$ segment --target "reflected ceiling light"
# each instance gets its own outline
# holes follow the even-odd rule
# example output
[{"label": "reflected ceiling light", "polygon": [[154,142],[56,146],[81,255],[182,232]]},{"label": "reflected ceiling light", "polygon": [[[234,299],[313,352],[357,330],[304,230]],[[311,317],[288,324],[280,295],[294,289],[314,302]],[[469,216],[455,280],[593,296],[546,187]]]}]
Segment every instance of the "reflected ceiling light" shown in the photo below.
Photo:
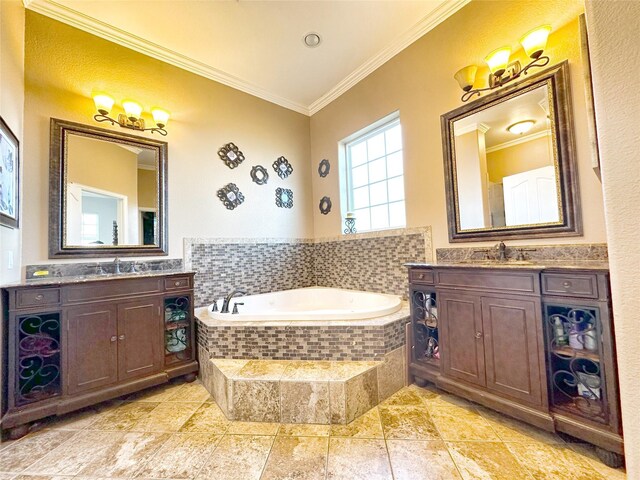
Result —
[{"label": "reflected ceiling light", "polygon": [[534,120],[523,120],[525,121],[520,121],[513,124],[507,127],[508,131],[513,134],[517,134],[521,135],[527,132],[534,126],[535,122]]},{"label": "reflected ceiling light", "polygon": [[519,61],[509,62],[511,50],[508,46],[499,48],[493,51],[484,59],[490,69],[489,82],[489,87],[473,89],[473,85],[477,71],[477,66],[473,65],[465,66],[453,76],[465,93],[460,98],[464,103],[476,95],[480,96],[482,92],[500,87],[522,75],[526,75],[531,67],[545,67],[549,62],[551,58],[542,55],[546,46],[548,36],[551,30],[550,25],[545,25],[532,30],[523,36],[520,41],[526,53],[532,60],[523,69]]},{"label": "reflected ceiling light", "polygon": [[122,127],[140,131],[149,131],[166,136],[167,132],[165,128],[170,116],[169,112],[163,109],[156,107],[151,111],[156,127],[145,128],[145,120],[141,117],[143,108],[140,104],[132,100],[125,100],[121,103],[125,113],[120,113],[116,119],[109,116],[115,102],[113,98],[107,94],[102,92],[96,92],[92,95],[98,113],[94,115],[94,119],[98,122],[109,122],[113,125],[117,124]]},{"label": "reflected ceiling light", "polygon": [[314,48],[320,45],[321,41],[321,38],[319,34],[312,32],[307,34],[306,34],[303,39],[304,42],[306,46],[310,48]]}]

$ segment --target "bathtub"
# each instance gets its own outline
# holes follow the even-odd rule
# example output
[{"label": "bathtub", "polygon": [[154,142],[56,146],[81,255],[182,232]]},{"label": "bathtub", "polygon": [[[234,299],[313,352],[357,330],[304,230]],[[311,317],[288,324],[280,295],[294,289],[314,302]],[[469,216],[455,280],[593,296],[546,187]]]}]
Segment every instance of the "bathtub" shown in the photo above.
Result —
[{"label": "bathtub", "polygon": [[[402,303],[399,296],[351,290],[320,287],[310,287],[241,297],[234,297],[230,303],[228,311],[232,311],[234,303],[241,302],[245,305],[238,305],[239,314],[212,312],[212,304],[207,309],[209,315],[213,320],[240,321],[272,321],[349,320],[374,318],[391,314],[400,310]],[[217,299],[218,310],[222,307],[223,299]]]}]

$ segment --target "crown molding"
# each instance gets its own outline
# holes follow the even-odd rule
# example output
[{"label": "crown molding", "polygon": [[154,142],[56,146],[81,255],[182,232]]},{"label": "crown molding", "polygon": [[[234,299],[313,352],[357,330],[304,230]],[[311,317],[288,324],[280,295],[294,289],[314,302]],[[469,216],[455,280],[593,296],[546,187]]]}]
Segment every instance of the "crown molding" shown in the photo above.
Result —
[{"label": "crown molding", "polygon": [[347,91],[367,76],[410,45],[470,2],[472,0],[444,0],[446,1],[424,17],[408,31],[396,39],[393,43],[363,64],[321,97],[315,101],[308,107],[310,115],[313,115]]},{"label": "crown molding", "polygon": [[134,35],[107,23],[76,11],[52,0],[23,0],[25,8],[125,47],[233,88],[286,108],[308,116],[315,114],[404,49],[470,2],[472,0],[446,0],[434,10],[424,17],[404,34],[400,36],[390,45],[360,66],[325,94],[308,106],[290,100],[260,88],[249,82],[224,72],[204,63]]},{"label": "crown molding", "polygon": [[52,0],[23,0],[25,7],[36,12],[112,42],[204,77],[286,108],[308,116],[310,111],[306,106],[271,93],[246,81],[221,71],[204,63],[146,40],[106,23],[71,9]]},{"label": "crown molding", "polygon": [[528,142],[536,139],[545,137],[551,135],[551,129],[546,129],[541,131],[528,135],[516,138],[516,139],[505,142],[486,149],[485,152],[490,153],[503,149],[515,146],[516,145]]},{"label": "crown molding", "polygon": [[460,136],[475,131],[485,134],[491,127],[483,123],[474,122],[474,123],[468,125],[464,127],[458,129],[458,128],[454,129],[454,136]]}]

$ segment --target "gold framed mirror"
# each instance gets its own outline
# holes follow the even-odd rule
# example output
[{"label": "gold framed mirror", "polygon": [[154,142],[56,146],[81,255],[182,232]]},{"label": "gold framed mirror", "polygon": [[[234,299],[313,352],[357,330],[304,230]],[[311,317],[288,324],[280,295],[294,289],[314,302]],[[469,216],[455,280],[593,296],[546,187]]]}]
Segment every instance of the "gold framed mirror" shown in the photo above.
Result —
[{"label": "gold framed mirror", "polygon": [[109,256],[130,256],[167,255],[167,143],[161,141],[51,118],[49,209],[49,258],[65,257],[78,258]]},{"label": "gold framed mirror", "polygon": [[441,119],[445,173],[449,238],[451,242],[474,241],[510,238],[537,238],[581,235],[582,230],[576,167],[574,156],[573,127],[567,61],[442,115]]}]

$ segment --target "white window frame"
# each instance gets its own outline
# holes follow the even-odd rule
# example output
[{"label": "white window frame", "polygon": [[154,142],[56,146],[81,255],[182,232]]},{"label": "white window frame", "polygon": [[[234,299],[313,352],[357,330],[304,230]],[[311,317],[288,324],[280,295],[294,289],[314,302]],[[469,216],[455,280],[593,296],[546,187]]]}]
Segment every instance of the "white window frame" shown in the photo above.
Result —
[{"label": "white window frame", "polygon": [[[340,163],[342,164],[340,181],[342,197],[345,201],[341,202],[342,217],[344,218],[348,212],[354,212],[351,159],[349,153],[349,147],[358,143],[364,142],[382,132],[401,124],[400,119],[399,112],[394,112],[353,134],[339,142],[339,149]],[[400,225],[377,228],[362,229],[358,227],[358,222],[356,217],[356,228],[358,232],[369,232],[401,228],[406,228],[406,188],[404,201],[405,210],[405,219],[404,224]],[[388,152],[385,142],[385,150],[384,157],[399,151],[402,153],[404,163],[404,143],[402,143],[402,148],[393,152]],[[388,183],[387,186],[387,202],[379,205],[388,205],[397,201],[389,202]],[[377,183],[390,180],[389,179],[387,170],[385,179],[372,183]],[[377,159],[367,160],[363,165],[367,164],[382,157],[378,157]],[[404,164],[403,167],[403,172],[401,176],[404,184]],[[396,178],[401,175],[397,175],[390,178]],[[370,182],[365,185],[372,185]]]}]

